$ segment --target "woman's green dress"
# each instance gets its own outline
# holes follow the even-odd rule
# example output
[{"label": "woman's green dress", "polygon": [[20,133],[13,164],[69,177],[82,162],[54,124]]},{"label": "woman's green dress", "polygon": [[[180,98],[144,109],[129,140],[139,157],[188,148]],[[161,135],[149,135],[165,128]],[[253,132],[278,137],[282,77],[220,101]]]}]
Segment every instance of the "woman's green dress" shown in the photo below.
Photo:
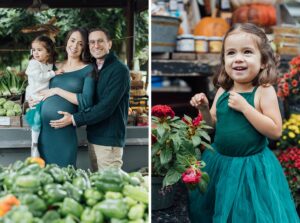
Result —
[{"label": "woman's green dress", "polygon": [[[217,101],[217,118],[215,138],[213,145],[215,151],[207,150],[203,153],[202,158],[206,163],[205,171],[207,171],[210,177],[210,182],[206,193],[200,195],[199,190],[189,191],[189,211],[191,222],[196,223],[298,223],[299,219],[295,207],[284,173],[279,162],[273,153],[267,146],[268,142],[266,137],[259,133],[249,122],[242,113],[234,110],[228,106],[228,102],[229,92],[224,92]],[[251,92],[240,93],[254,108],[254,97],[256,88]]]},{"label": "woman's green dress", "polygon": [[63,111],[68,112],[71,114],[75,113],[79,110],[92,106],[93,102],[93,97],[96,84],[92,76],[93,65],[88,65],[81,69],[70,72],[66,72],[51,79],[50,88],[57,87],[70,92],[76,93],[79,104],[78,106],[57,95],[47,98],[42,105],[41,114],[42,123],[38,146],[41,157],[48,163],[54,163],[60,166],[66,166],[70,164],[76,166],[77,150],[78,145],[77,142],[76,128],[72,125],[58,129],[53,128],[49,125],[50,121],[59,119],[64,116],[58,113],[58,111]]}]

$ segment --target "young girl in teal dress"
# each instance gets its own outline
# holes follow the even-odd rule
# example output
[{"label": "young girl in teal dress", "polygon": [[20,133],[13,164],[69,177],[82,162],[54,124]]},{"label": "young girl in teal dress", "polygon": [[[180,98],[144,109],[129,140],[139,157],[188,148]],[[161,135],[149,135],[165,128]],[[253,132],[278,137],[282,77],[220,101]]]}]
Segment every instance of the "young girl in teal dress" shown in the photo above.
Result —
[{"label": "young girl in teal dress", "polygon": [[219,87],[210,110],[207,97],[202,92],[193,96],[190,103],[201,112],[206,122],[215,128],[215,136],[213,145],[214,151],[206,150],[201,157],[206,163],[206,170],[211,178],[207,191],[202,195],[197,189],[189,192],[189,210],[191,222],[204,223],[299,223],[299,218],[285,177],[279,162],[273,153],[268,147],[268,142],[267,138],[276,139],[280,137],[282,129],[282,122],[275,90],[272,86],[276,81],[277,76],[276,69],[277,62],[266,35],[261,29],[252,24],[236,24],[225,34],[221,56],[221,65],[220,72],[213,82]]}]

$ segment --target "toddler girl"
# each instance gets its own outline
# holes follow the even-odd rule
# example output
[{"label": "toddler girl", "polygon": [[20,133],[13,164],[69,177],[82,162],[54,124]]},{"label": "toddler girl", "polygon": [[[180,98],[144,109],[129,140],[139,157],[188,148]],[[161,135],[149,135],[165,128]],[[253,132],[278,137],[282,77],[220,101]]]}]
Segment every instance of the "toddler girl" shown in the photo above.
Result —
[{"label": "toddler girl", "polygon": [[51,78],[63,72],[62,70],[53,71],[53,64],[55,61],[57,55],[55,51],[55,46],[53,42],[49,37],[45,36],[38,36],[32,41],[31,46],[31,55],[29,63],[27,68],[25,72],[28,77],[28,85],[26,89],[26,100],[32,100],[39,103],[32,107],[30,109],[26,114],[26,119],[28,123],[31,127],[32,136],[31,155],[33,157],[39,157],[39,153],[37,147],[41,124],[40,115],[41,101],[43,97],[39,95],[39,92],[49,88],[49,82]]}]

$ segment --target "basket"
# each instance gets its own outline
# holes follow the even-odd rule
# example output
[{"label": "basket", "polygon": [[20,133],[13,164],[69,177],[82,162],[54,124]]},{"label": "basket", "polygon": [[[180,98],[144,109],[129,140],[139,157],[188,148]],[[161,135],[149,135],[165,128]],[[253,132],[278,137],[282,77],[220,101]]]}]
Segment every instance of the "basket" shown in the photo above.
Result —
[{"label": "basket", "polygon": [[176,44],[176,39],[180,22],[181,22],[179,18],[175,17],[165,16],[152,16],[152,28],[151,32],[152,44],[152,52],[157,53],[172,52],[175,50]]}]

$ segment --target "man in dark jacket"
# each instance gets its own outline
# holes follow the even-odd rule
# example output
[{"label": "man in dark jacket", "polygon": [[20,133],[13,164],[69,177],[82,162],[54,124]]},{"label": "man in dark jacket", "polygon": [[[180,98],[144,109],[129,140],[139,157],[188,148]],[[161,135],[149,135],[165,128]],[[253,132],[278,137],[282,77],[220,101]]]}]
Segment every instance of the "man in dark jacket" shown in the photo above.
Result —
[{"label": "man in dark jacket", "polygon": [[96,64],[98,67],[98,81],[96,90],[95,105],[72,115],[66,112],[59,112],[65,116],[59,120],[51,121],[51,126],[55,128],[61,128],[66,126],[72,124],[78,127],[83,125],[87,125],[87,133],[89,152],[93,171],[110,166],[121,167],[123,163],[122,161],[123,149],[125,142],[126,129],[129,103],[130,81],[129,69],[119,60],[114,53],[110,51],[112,44],[111,38],[105,29],[95,29],[90,31],[89,36],[89,46],[91,54],[96,60]]}]

